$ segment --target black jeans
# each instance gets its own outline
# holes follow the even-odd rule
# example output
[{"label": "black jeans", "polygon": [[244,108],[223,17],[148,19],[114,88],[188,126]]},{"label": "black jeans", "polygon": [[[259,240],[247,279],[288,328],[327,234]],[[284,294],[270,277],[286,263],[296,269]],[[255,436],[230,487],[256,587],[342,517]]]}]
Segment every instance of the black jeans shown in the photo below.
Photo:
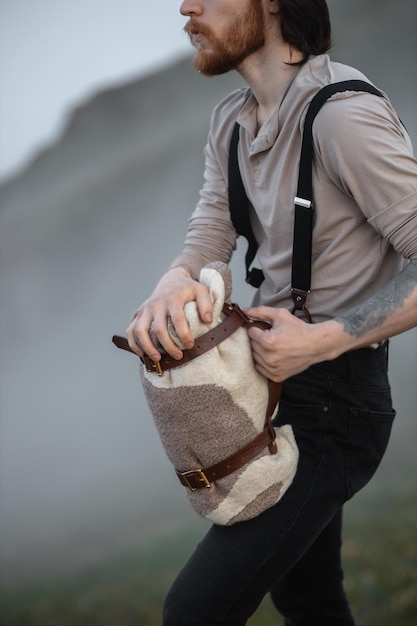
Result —
[{"label": "black jeans", "polygon": [[340,560],[342,507],[344,502],[367,483],[379,464],[387,445],[394,416],[387,374],[387,343],[375,350],[366,348],[348,353],[333,361],[321,363],[284,383],[276,424],[292,424],[300,452],[300,458],[296,476],[291,486],[280,501],[255,519],[228,527],[213,525],[169,590],[164,609],[164,626],[243,626],[255,611],[266,594],[270,593],[275,606],[286,617],[285,626],[353,626],[354,622],[343,588],[343,573]]}]

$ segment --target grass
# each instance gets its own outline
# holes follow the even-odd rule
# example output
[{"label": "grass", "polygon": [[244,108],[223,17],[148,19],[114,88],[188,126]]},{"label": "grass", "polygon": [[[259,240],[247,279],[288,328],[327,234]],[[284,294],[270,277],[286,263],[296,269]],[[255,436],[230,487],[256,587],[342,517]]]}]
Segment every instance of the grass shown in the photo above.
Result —
[{"label": "grass", "polygon": [[360,626],[410,626],[417,623],[417,512],[416,489],[409,488],[398,494],[382,493],[368,503],[365,495],[360,493],[354,507],[347,511],[344,553],[346,580],[346,588]]},{"label": "grass", "polygon": [[[135,553],[120,557],[112,562],[73,577],[42,584],[24,586],[3,591],[0,601],[0,626],[160,626],[163,598],[176,573],[201,534],[201,527],[192,527],[174,535],[162,537]],[[345,530],[344,557],[347,591],[360,626],[409,626],[417,621],[417,555],[416,534],[417,504],[413,494],[409,488],[401,493],[359,495],[353,503],[348,505],[345,516]],[[264,603],[249,622],[249,626],[282,626],[282,621],[266,598]]]}]

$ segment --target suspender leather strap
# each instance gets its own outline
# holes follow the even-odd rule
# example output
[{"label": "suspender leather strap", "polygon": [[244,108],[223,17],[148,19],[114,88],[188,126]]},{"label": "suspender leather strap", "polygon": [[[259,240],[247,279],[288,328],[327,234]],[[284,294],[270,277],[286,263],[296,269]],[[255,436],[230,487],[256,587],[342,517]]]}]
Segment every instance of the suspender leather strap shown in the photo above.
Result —
[{"label": "suspender leather strap", "polygon": [[[382,97],[382,93],[369,83],[359,80],[348,80],[330,84],[318,91],[312,100],[306,114],[301,151],[297,191],[294,201],[295,208],[292,267],[292,294],[294,305],[293,312],[302,311],[306,314],[308,321],[312,321],[306,305],[311,285],[312,245],[312,235],[314,222],[314,214],[312,180],[313,142],[312,126],[315,117],[326,100],[336,93],[346,91],[363,91]],[[249,216],[249,203],[243,185],[238,164],[238,156],[239,126],[237,121],[233,130],[229,154],[229,204],[232,222],[238,234],[244,236],[248,241],[248,250],[245,258],[246,270],[246,279],[253,287],[259,287],[264,277],[261,269],[249,268],[254,259],[258,246],[251,227]]]}]

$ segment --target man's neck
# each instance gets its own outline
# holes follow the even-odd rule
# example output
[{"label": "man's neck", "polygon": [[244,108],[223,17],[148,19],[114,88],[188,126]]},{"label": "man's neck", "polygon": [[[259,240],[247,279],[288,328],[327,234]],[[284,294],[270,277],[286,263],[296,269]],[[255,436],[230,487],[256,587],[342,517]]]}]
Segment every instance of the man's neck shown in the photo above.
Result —
[{"label": "man's neck", "polygon": [[271,116],[281,103],[293,78],[299,69],[299,65],[292,65],[302,60],[301,53],[294,51],[291,55],[291,48],[286,44],[276,44],[272,46],[266,46],[256,53],[248,57],[244,61],[237,69],[250,88],[258,103],[258,109],[257,113],[259,128]]}]

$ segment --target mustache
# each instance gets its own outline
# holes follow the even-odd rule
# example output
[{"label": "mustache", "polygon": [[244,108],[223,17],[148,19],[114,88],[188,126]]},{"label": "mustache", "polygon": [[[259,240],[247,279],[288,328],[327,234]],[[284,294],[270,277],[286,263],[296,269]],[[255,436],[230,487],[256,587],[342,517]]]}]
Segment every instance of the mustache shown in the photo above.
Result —
[{"label": "mustache", "polygon": [[209,34],[210,31],[201,24],[196,20],[193,18],[187,22],[183,28],[183,31],[191,38],[193,34],[200,33],[205,35]]},{"label": "mustache", "polygon": [[194,48],[198,48],[198,45],[194,39],[194,35],[200,34],[204,35],[208,40],[211,40],[211,33],[210,29],[203,26],[198,21],[193,18],[191,18],[184,26],[183,30],[189,38],[190,43]]}]

